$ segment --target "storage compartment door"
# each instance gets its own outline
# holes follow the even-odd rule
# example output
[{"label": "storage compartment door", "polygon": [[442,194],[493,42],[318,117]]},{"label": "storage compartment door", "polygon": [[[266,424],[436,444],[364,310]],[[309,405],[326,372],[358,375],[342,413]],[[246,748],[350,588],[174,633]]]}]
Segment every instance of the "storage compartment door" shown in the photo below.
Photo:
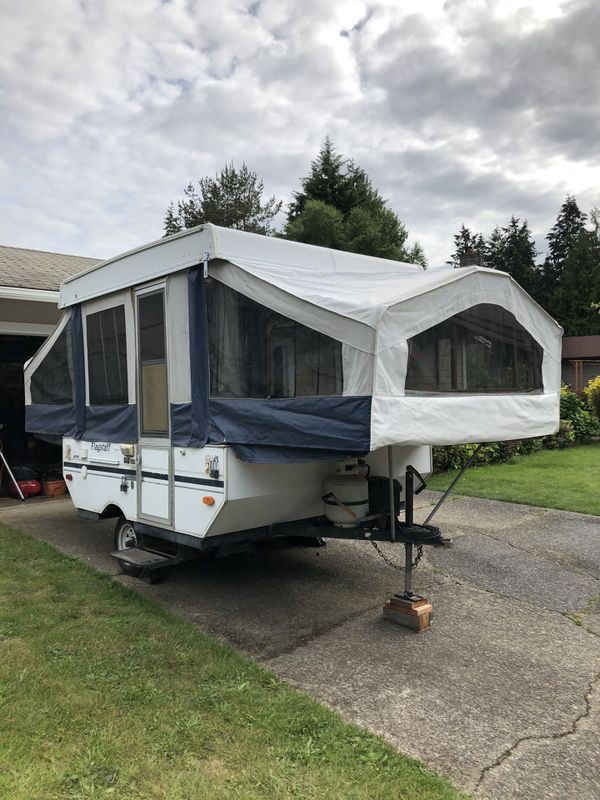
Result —
[{"label": "storage compartment door", "polygon": [[170,448],[145,445],[139,445],[139,460],[138,501],[139,505],[138,516],[145,517],[169,523],[171,518],[170,507],[171,482],[170,455]]}]

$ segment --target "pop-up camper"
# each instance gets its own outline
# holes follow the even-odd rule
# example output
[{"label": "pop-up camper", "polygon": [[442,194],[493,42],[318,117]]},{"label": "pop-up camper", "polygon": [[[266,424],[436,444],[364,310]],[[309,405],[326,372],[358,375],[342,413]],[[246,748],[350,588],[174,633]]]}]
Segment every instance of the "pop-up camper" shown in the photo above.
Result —
[{"label": "pop-up camper", "polygon": [[[431,445],[516,439],[553,433],[559,424],[560,328],[507,274],[478,267],[423,271],[419,266],[342,252],[206,225],[143,246],[104,262],[64,282],[60,292],[61,323],[26,367],[27,430],[62,437],[64,475],[78,513],[91,518],[117,517],[116,550],[170,547],[171,554],[190,548],[223,548],[258,537],[309,528],[330,536],[411,541],[410,533],[397,527],[407,464],[423,474],[431,472]],[[400,486],[389,480],[389,464]]]}]

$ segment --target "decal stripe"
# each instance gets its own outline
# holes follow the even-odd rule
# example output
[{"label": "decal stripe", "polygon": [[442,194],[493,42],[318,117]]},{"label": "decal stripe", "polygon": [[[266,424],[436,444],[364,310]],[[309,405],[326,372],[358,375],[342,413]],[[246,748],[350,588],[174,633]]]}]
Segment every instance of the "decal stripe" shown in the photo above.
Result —
[{"label": "decal stripe", "polygon": [[[75,469],[80,470],[82,466],[86,466],[89,472],[108,473],[135,479],[137,473],[133,470],[123,468],[95,465],[83,463],[67,462],[63,462],[64,468]],[[194,485],[215,487],[220,488],[224,487],[224,481],[206,478],[178,475],[174,475],[174,481],[178,483],[185,483]],[[147,478],[166,481],[168,480],[168,474],[146,471],[142,471],[142,478]]]},{"label": "decal stripe", "polygon": [[174,481],[179,482],[188,483],[198,485],[220,487],[224,487],[224,481],[212,479],[183,476],[179,475],[175,475]]}]

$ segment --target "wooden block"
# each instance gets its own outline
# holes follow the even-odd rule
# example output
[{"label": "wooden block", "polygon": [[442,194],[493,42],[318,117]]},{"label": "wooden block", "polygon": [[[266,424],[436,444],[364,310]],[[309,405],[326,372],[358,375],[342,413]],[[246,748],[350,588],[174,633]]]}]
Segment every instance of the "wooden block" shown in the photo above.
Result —
[{"label": "wooden block", "polygon": [[387,620],[418,631],[425,630],[431,626],[432,610],[432,606],[425,597],[415,601],[411,601],[400,597],[395,596],[387,600],[383,608],[383,617]]}]

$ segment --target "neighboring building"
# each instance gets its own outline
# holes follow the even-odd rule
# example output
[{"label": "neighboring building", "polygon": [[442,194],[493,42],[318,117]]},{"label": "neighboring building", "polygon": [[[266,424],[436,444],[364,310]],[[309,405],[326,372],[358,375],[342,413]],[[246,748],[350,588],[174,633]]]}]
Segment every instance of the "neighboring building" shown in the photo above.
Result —
[{"label": "neighboring building", "polygon": [[562,378],[565,383],[569,384],[574,391],[580,392],[590,380],[600,375],[600,335],[592,336],[567,336],[562,338]]},{"label": "neighboring building", "polygon": [[4,246],[0,246],[0,426],[0,439],[8,459],[14,462],[23,462],[51,460],[51,453],[44,445],[25,433],[24,415],[23,365],[36,351],[61,317],[57,307],[59,286],[63,280],[99,262],[95,259]]}]

